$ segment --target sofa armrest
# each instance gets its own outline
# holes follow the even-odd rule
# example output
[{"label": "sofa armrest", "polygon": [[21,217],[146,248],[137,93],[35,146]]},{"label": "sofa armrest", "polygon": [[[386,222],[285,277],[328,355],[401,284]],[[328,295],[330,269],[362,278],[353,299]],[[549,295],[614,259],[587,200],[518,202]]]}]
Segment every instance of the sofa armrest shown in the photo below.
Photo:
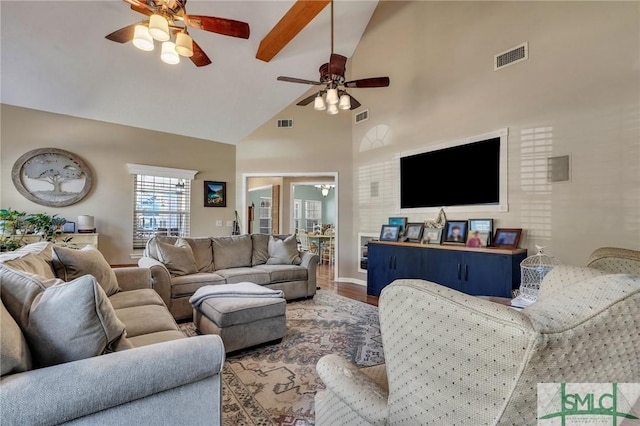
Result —
[{"label": "sofa armrest", "polygon": [[[76,419],[130,402],[152,396],[221,374],[225,356],[223,343],[217,334],[180,339],[62,364],[3,377],[0,383],[0,405],[3,423],[10,424],[58,424]],[[144,417],[144,409],[140,414]],[[144,421],[142,416],[138,421]]]},{"label": "sofa armrest", "polygon": [[153,258],[144,256],[139,259],[138,263],[139,267],[149,269],[151,274],[151,281],[153,289],[159,294],[167,307],[170,307],[171,291],[171,277],[169,272],[165,265]]},{"label": "sofa armrest", "polygon": [[316,279],[316,273],[319,257],[318,255],[310,252],[303,252],[301,258],[302,259],[301,266],[306,268],[308,271],[308,276],[307,281],[308,285],[307,294],[309,296],[315,295],[317,286]]},{"label": "sofa armrest", "polygon": [[363,373],[355,366],[345,359],[335,354],[324,355],[318,362],[316,368],[318,374],[328,391],[332,393],[359,415],[373,425],[385,425],[388,418],[388,392],[371,378]]},{"label": "sofa armrest", "polygon": [[113,269],[115,273],[119,286],[123,291],[127,291],[139,289],[147,289],[152,288],[152,285],[150,269],[137,267],[123,267]]}]

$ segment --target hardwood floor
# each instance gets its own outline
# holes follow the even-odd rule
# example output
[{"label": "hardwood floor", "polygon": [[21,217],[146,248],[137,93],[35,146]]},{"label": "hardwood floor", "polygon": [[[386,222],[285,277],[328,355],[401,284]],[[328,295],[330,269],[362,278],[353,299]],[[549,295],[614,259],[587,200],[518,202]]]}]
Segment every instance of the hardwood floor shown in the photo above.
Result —
[{"label": "hardwood floor", "polygon": [[366,287],[361,285],[350,283],[342,283],[334,281],[334,270],[333,265],[324,265],[318,265],[317,272],[317,286],[322,289],[346,297],[373,305],[378,307],[378,298],[373,296],[367,296]]}]

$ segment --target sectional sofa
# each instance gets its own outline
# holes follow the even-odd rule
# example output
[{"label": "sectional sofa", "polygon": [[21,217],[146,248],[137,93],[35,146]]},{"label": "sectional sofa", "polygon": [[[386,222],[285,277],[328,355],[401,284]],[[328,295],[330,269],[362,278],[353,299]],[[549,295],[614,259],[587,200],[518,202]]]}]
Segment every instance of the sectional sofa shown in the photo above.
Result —
[{"label": "sectional sofa", "polygon": [[153,286],[176,319],[192,318],[193,312],[189,299],[197,289],[205,285],[228,284],[243,282],[250,282],[273,289],[282,290],[287,300],[312,297],[316,294],[316,272],[319,255],[308,252],[299,252],[295,235],[244,234],[236,236],[187,238],[159,236],[149,239],[142,257],[138,262],[139,266],[150,270]]},{"label": "sectional sofa", "polygon": [[221,339],[214,335],[186,338],[158,294],[151,288],[150,270],[136,267],[111,269],[98,250],[87,247],[81,250],[71,250],[44,242],[28,245],[16,251],[0,255],[1,322],[0,345],[0,411],[2,425],[51,424],[69,423],[78,424],[221,424],[221,373],[225,352]]}]

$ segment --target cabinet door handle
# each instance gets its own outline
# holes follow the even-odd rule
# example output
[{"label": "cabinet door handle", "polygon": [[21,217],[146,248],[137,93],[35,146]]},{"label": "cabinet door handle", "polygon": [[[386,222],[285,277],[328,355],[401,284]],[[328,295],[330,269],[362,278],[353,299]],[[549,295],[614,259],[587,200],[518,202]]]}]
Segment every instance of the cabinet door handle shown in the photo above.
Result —
[{"label": "cabinet door handle", "polygon": [[468,281],[468,264],[465,264],[465,276],[464,280],[467,281]]},{"label": "cabinet door handle", "polygon": [[389,269],[393,269],[393,256],[390,256],[389,259]]},{"label": "cabinet door handle", "polygon": [[393,268],[395,271],[397,263],[397,258],[394,254],[393,259]]},{"label": "cabinet door handle", "polygon": [[457,278],[459,280],[461,280],[461,264],[459,263],[458,262]]}]

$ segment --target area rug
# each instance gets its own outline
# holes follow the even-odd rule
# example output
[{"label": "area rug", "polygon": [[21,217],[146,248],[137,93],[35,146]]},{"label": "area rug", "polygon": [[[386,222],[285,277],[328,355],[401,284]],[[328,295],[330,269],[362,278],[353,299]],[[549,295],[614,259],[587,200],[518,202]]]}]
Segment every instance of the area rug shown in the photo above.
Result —
[{"label": "area rug", "polygon": [[[384,363],[380,333],[377,307],[343,297],[319,289],[313,299],[288,302],[286,310],[287,324],[287,333],[280,343],[262,346],[235,353],[227,358],[223,372],[223,426],[253,425],[291,425],[299,426],[314,425],[314,397],[316,392],[324,387],[315,370],[316,362],[326,354],[335,353],[343,356],[355,364],[362,367]],[[198,334],[192,323],[182,323],[180,328],[191,336]]]}]

